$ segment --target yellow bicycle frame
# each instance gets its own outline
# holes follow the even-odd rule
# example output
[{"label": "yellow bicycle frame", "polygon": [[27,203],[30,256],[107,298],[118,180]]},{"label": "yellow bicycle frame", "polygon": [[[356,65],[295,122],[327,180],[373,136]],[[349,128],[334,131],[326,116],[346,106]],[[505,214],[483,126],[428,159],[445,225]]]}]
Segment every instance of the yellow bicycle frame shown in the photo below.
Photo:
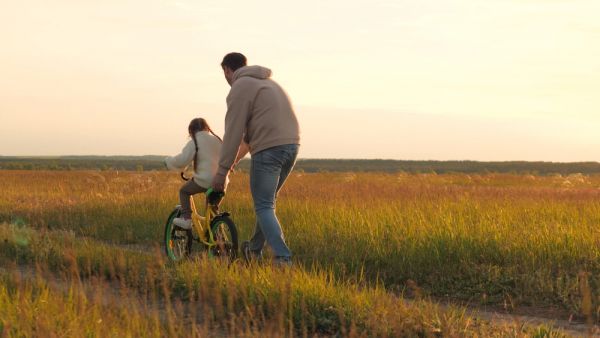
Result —
[{"label": "yellow bicycle frame", "polygon": [[212,247],[216,245],[212,232],[213,231],[208,231],[208,237],[205,241],[204,234],[204,229],[210,229],[210,224],[212,220],[216,215],[216,213],[213,206],[207,204],[204,217],[200,216],[197,211],[193,197],[190,197],[191,206],[192,214],[191,218],[193,227],[196,231],[198,235],[199,241],[209,247]]}]

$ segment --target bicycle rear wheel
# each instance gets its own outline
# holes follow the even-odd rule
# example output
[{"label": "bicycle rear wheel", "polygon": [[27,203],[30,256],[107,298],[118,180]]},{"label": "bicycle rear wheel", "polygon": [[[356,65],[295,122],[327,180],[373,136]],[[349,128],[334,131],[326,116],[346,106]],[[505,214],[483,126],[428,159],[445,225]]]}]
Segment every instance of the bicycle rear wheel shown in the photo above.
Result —
[{"label": "bicycle rear wheel", "polygon": [[191,254],[192,242],[193,242],[192,231],[179,228],[173,224],[173,220],[181,215],[181,210],[178,206],[170,214],[165,224],[164,242],[166,254],[171,261],[178,261],[187,257]]},{"label": "bicycle rear wheel", "polygon": [[215,257],[227,258],[232,261],[237,257],[238,245],[238,236],[237,229],[234,223],[226,213],[215,217],[211,223],[211,230],[213,234],[213,238],[216,244],[216,245],[210,248],[210,254]]}]

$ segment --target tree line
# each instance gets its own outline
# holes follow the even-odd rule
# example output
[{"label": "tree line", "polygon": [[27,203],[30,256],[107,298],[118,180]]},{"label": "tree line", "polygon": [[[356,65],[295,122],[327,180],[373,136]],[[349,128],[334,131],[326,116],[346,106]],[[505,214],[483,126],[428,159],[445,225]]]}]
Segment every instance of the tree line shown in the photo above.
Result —
[{"label": "tree line", "polygon": [[[585,174],[600,174],[600,162],[575,162],[571,163],[514,161],[498,162],[458,161],[423,161],[389,160],[334,159],[299,159],[296,166],[296,170],[306,172],[380,172],[435,173],[439,174],[448,173],[507,173],[539,175],[580,173]],[[0,156],[0,170],[115,170],[138,171],[166,170],[163,162],[164,156],[149,155],[147,156],[73,156],[51,157],[16,157]],[[247,171],[250,167],[250,159],[243,159],[236,170]]]}]

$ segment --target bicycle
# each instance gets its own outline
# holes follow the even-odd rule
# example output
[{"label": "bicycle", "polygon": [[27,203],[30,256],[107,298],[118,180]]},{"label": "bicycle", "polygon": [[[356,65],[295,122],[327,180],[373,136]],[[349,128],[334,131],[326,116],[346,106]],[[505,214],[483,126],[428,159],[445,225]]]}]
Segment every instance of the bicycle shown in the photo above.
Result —
[{"label": "bicycle", "polygon": [[[220,257],[228,259],[232,261],[237,257],[238,245],[238,238],[237,229],[228,212],[219,212],[219,206],[226,193],[222,192],[217,192],[209,188],[205,193],[206,198],[205,209],[205,216],[200,216],[196,208],[193,197],[190,197],[191,201],[192,217],[192,229],[183,229],[173,224],[173,219],[181,215],[181,206],[177,205],[173,211],[169,214],[165,226],[164,241],[165,251],[169,259],[173,261],[179,261],[190,256],[192,252],[194,241],[207,251],[210,258],[215,257]],[[181,173],[182,180],[189,180]]]}]

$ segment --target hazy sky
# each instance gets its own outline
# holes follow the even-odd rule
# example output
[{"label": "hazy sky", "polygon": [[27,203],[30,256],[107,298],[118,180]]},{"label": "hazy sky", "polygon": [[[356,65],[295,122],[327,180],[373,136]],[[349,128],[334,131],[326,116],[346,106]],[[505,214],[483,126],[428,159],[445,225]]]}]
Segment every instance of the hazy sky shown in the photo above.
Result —
[{"label": "hazy sky", "polygon": [[281,1],[53,0],[0,1],[0,155],[133,154],[176,154],[186,141],[186,127],[192,117],[203,116],[222,134],[228,87],[219,65],[223,55],[234,50],[244,53],[251,63],[269,67],[293,100],[302,128],[301,158],[353,158],[600,161],[600,1],[594,0],[500,0]]}]

